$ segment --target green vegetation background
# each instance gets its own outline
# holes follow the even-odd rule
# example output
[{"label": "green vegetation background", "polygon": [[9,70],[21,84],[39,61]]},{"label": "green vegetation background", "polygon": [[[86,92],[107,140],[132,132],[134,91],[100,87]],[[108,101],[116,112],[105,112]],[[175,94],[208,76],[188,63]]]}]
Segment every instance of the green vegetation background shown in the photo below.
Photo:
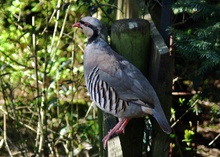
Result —
[{"label": "green vegetation background", "polygon": [[[95,0],[80,0],[70,1],[52,0],[48,1],[26,0],[0,0],[0,100],[0,129],[1,134],[0,139],[0,152],[4,155],[15,155],[28,156],[39,154],[59,156],[59,155],[78,156],[84,154],[98,156],[99,145],[97,114],[95,109],[89,110],[91,102],[86,90],[83,75],[83,51],[86,41],[85,37],[72,28],[72,24],[79,20],[81,17],[97,13],[98,17],[102,14],[103,21],[112,22],[110,19],[112,13],[116,8],[114,0],[103,0],[98,2]],[[214,125],[219,119],[219,92],[220,38],[219,3],[212,4],[211,1],[195,0],[178,0],[173,5],[174,18],[173,25],[169,30],[173,36],[176,55],[175,74],[176,78],[183,78],[181,83],[185,86],[187,86],[186,91],[194,92],[194,97],[190,98],[192,103],[187,101],[188,107],[197,115],[202,112],[198,106],[193,103],[198,99],[200,103],[204,100],[212,103],[211,115]],[[181,140],[187,144],[182,149],[189,149],[195,133],[194,127],[192,126],[188,129],[184,129],[185,133]],[[171,108],[171,119],[173,124],[177,119],[175,113],[178,108]],[[156,5],[157,1],[149,1],[148,7],[152,9]],[[178,98],[179,107],[184,104],[184,99]],[[173,147],[178,147],[178,142],[174,140],[177,144]],[[174,133],[171,138],[175,137]]]}]

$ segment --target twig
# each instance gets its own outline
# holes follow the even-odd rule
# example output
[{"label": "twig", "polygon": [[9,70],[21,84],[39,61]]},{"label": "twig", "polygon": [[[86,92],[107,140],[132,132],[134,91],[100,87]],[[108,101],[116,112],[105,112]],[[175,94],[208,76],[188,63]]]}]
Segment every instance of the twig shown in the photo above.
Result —
[{"label": "twig", "polygon": [[92,108],[93,107],[95,106],[95,102],[93,100],[91,104],[89,107],[89,109],[88,109],[84,118],[85,120],[88,116],[88,115]]},{"label": "twig", "polygon": [[220,137],[220,132],[208,145],[210,146],[211,145]]},{"label": "twig", "polygon": [[[9,90],[9,94],[6,90],[5,92],[7,95],[10,101],[12,108],[11,107],[12,111],[12,112],[15,118],[14,121],[15,119],[16,123],[19,123],[19,119],[16,108],[15,106],[16,106],[14,101],[14,97],[12,88],[8,88]],[[21,132],[21,128],[20,127],[16,130],[18,130],[21,141],[20,145],[19,146],[20,151],[23,152],[23,156],[25,152],[26,155],[26,150],[25,150],[23,136]],[[25,151],[22,151],[20,150],[24,150]],[[6,103],[6,100],[5,101]]]},{"label": "twig", "polygon": [[42,32],[41,35],[43,35],[47,29],[49,24],[53,18],[58,9],[57,7],[55,10],[54,8],[54,10],[49,20],[50,21],[48,21],[46,26]]},{"label": "twig", "polygon": [[5,113],[3,117],[4,125],[4,139],[5,145],[11,157],[12,157],[12,154],[7,142],[7,128],[6,119],[6,115]]},{"label": "twig", "polygon": [[173,24],[172,27],[180,25],[185,23],[191,19],[191,16],[186,19],[180,22]]},{"label": "twig", "polygon": [[119,10],[123,15],[123,10],[119,8],[115,5],[107,4],[100,3],[100,6],[105,6],[113,8]]},{"label": "twig", "polygon": [[[19,124],[23,126],[36,133],[38,132],[35,130],[35,129],[28,125],[23,123],[22,121],[18,121]],[[8,114],[11,119],[16,120],[16,118],[15,118],[9,114]]]},{"label": "twig", "polygon": [[[180,142],[179,144],[178,136],[174,136],[175,138],[175,142],[176,140],[177,147],[180,157],[183,157],[183,153],[181,149]],[[173,129],[173,133],[176,134],[175,129]]]},{"label": "twig", "polygon": [[[53,50],[55,39],[56,34],[58,26],[58,22],[60,13],[60,10],[58,9],[56,13],[57,13],[56,16],[56,22],[55,23],[53,35],[51,44],[50,49],[51,52],[50,52],[52,55],[52,61],[55,61],[53,60],[56,52],[55,49],[53,52]],[[60,8],[60,6],[61,0],[58,0],[57,4],[57,8]]]},{"label": "twig", "polygon": [[[56,50],[57,49],[60,43],[62,35],[63,35],[64,28],[66,23],[69,10],[70,7],[68,6],[64,19],[60,33],[59,37],[59,41],[58,39],[55,49]],[[54,56],[53,54],[52,60],[54,60],[55,54],[54,52]]]},{"label": "twig", "polygon": [[[40,95],[39,87],[38,78],[38,62],[37,58],[36,43],[36,38],[34,30],[32,36],[33,51],[34,55],[35,71],[35,75],[36,79],[35,84],[36,82],[36,87],[37,97],[38,97],[36,101],[36,104],[38,108],[38,122],[37,133],[35,146],[37,149],[39,145],[40,146],[41,145],[39,141],[42,131],[41,129],[42,127],[41,128],[40,113],[40,108],[39,99],[38,99]],[[32,27],[35,27],[35,16],[32,16]]]},{"label": "twig", "polygon": [[4,73],[0,75],[0,77],[2,77],[6,75],[10,75],[12,73],[6,72],[8,73]]},{"label": "twig", "polygon": [[102,7],[97,0],[95,0],[95,1],[97,5],[102,11],[106,16],[107,17],[109,17],[107,18],[113,22],[113,20],[108,14],[107,12],[106,14],[106,12]]},{"label": "twig", "polygon": [[[173,24],[172,27],[186,23],[188,21],[193,18],[193,15],[189,16],[186,20],[185,17],[186,14],[183,12],[183,20],[180,22]],[[197,13],[199,12],[201,11],[197,11]]]},{"label": "twig", "polygon": [[[1,109],[6,117],[7,114],[8,112],[7,104],[6,106],[7,98],[7,96],[9,100],[12,107],[11,110],[12,108],[12,112],[14,116],[14,121],[15,119],[16,123],[19,123],[20,121],[18,119],[17,111],[15,107],[14,101],[14,97],[12,89],[9,87],[7,88],[8,90],[2,88],[2,91],[5,104],[4,106],[6,107],[6,112],[2,107]],[[20,145],[19,143],[19,149],[23,154],[21,155],[25,155],[26,153],[26,151],[24,147],[24,142],[23,137],[21,133],[21,132],[20,128],[21,129],[19,126],[18,131],[18,132],[20,136],[21,141],[22,141]],[[4,127],[4,138],[7,139],[6,136],[7,138],[6,129],[6,118],[5,116],[4,122],[5,126]],[[24,151],[21,151],[22,150]]]},{"label": "twig", "polygon": [[184,114],[171,125],[171,127],[174,127],[184,116],[188,113],[190,109],[194,107],[195,105],[199,100],[198,99],[192,104],[194,105],[190,105],[192,106],[186,110]]},{"label": "twig", "polygon": [[153,0],[160,5],[162,8],[162,3],[158,0]]},{"label": "twig", "polygon": [[18,65],[26,68],[27,66],[24,65],[18,62],[14,59],[5,53],[6,52],[0,51],[4,56],[10,59],[10,60]]}]

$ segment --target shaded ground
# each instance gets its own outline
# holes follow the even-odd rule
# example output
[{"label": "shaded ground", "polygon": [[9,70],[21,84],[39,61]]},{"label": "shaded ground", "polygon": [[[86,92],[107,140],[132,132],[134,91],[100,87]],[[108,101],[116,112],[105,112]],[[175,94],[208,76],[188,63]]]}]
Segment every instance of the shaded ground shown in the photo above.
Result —
[{"label": "shaded ground", "polygon": [[205,157],[219,157],[220,155],[220,123],[218,122],[214,122],[211,117],[209,113],[213,104],[208,103],[204,103],[203,102],[202,107],[205,108],[207,113],[202,115],[201,117],[202,121],[199,123],[201,123],[197,128],[197,130],[198,134],[196,139],[197,143],[197,152],[198,156]]}]

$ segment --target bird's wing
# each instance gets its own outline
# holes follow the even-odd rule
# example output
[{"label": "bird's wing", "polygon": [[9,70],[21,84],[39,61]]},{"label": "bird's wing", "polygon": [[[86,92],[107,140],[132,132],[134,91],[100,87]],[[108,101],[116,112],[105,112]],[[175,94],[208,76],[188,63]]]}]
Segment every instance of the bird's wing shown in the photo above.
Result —
[{"label": "bird's wing", "polygon": [[[147,107],[147,108],[144,109],[150,108],[152,109],[153,115],[163,130],[167,134],[171,133],[171,129],[161,106],[158,98],[155,91],[149,82],[137,68],[129,62],[122,57],[117,54],[112,53],[114,54],[106,57],[103,57],[103,62],[99,65],[99,69],[98,74],[99,74],[99,78],[107,83],[110,87],[114,88],[114,89],[120,98],[129,102],[133,103]],[[144,111],[145,113],[149,113],[148,111]]]},{"label": "bird's wing", "polygon": [[143,75],[136,67],[119,55],[112,50],[111,49],[112,53],[106,54],[107,56],[102,58],[104,59],[102,61],[99,65],[99,72],[98,72],[100,79],[106,82],[109,86],[113,88],[121,99],[138,104],[152,108],[154,108],[154,98],[157,97],[155,92],[153,88],[148,81]]}]

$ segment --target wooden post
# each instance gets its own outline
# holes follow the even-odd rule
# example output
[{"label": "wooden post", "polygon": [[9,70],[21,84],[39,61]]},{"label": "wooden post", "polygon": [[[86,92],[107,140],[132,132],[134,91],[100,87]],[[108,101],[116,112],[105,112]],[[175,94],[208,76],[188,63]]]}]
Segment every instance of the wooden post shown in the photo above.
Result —
[{"label": "wooden post", "polygon": [[150,25],[148,21],[140,19],[123,19],[117,21],[112,25],[111,32],[111,47],[117,52],[123,56],[138,68],[142,71],[143,74],[147,75],[147,69],[150,52]]},{"label": "wooden post", "polygon": [[117,9],[116,14],[116,19],[123,19],[134,18],[138,18],[139,16],[139,10],[140,10],[137,5],[138,1],[137,3],[137,0],[118,0],[117,3],[117,7],[120,9]]},{"label": "wooden post", "polygon": [[[148,14],[147,19],[151,25],[151,54],[149,68],[149,80],[156,91],[160,100],[161,104],[162,107],[169,121],[170,114],[170,110],[172,103],[172,97],[171,93],[174,63],[174,57],[171,55],[169,50],[162,37],[156,28],[150,16]],[[150,119],[153,123],[153,142],[151,150],[151,157],[168,157],[169,155],[170,142],[169,141],[169,135],[165,134],[161,129],[154,118]]]},{"label": "wooden post", "polygon": [[[147,68],[150,49],[149,47],[150,43],[149,44],[150,38],[150,27],[149,23],[145,20],[137,19],[122,19],[124,20],[119,20],[115,22],[112,26],[111,31],[111,47],[117,52],[126,58],[138,68],[142,71],[143,74],[147,75]],[[142,152],[143,136],[145,123],[144,122],[144,118],[137,118],[139,119],[134,119],[130,121],[130,123],[126,126],[125,130],[125,134],[120,135],[120,139],[122,148],[123,156],[126,157],[142,157]],[[107,119],[104,121],[106,122],[109,120]]]}]

